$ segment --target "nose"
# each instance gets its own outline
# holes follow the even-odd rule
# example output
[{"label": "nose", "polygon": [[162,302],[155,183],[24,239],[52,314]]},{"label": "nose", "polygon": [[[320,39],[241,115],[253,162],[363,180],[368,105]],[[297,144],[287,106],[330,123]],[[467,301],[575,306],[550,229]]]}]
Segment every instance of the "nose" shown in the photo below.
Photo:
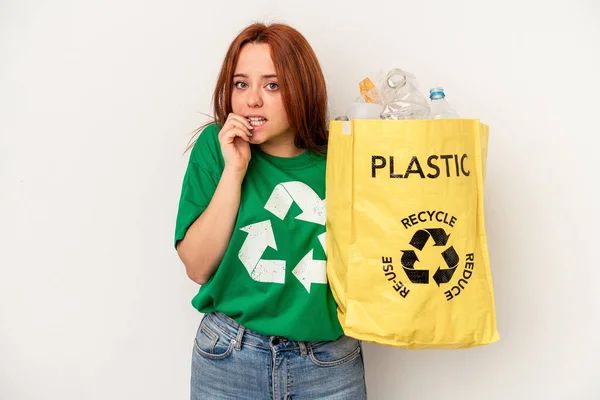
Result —
[{"label": "nose", "polygon": [[263,104],[261,95],[260,90],[260,88],[256,88],[249,90],[248,93],[247,103],[249,107],[261,107]]}]

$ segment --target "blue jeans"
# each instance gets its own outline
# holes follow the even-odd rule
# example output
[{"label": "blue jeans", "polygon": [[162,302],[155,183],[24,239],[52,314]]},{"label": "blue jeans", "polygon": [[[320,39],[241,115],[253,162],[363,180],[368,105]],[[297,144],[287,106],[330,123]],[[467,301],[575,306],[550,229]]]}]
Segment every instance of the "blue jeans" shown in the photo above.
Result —
[{"label": "blue jeans", "polygon": [[293,399],[366,400],[366,388],[361,343],[357,340],[344,335],[335,341],[317,342],[298,342],[275,336],[265,336],[244,328],[222,313],[209,313],[203,317],[196,335],[192,359],[191,384],[191,400],[203,399],[216,400],[223,399],[266,400]]}]

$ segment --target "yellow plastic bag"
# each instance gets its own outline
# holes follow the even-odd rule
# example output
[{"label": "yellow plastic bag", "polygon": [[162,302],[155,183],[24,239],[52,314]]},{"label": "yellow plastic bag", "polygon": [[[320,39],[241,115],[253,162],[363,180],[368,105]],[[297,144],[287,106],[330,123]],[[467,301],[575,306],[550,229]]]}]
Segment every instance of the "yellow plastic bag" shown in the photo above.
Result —
[{"label": "yellow plastic bag", "polygon": [[487,344],[498,341],[493,293],[484,223],[483,192],[489,127],[476,120],[449,119],[445,120],[412,120],[398,121],[374,120],[331,121],[327,168],[327,276],[338,306],[338,315],[345,333],[354,338],[408,349],[463,348]]}]

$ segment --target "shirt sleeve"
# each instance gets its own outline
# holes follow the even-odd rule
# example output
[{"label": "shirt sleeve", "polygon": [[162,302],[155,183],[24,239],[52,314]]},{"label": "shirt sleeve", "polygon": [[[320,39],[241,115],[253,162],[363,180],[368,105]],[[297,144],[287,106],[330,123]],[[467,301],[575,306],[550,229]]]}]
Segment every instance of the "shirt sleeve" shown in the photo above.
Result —
[{"label": "shirt sleeve", "polygon": [[176,221],[174,244],[176,248],[178,242],[184,238],[188,229],[208,206],[213,196],[221,176],[224,164],[217,136],[218,132],[215,125],[210,125],[202,131],[193,147],[183,180]]}]

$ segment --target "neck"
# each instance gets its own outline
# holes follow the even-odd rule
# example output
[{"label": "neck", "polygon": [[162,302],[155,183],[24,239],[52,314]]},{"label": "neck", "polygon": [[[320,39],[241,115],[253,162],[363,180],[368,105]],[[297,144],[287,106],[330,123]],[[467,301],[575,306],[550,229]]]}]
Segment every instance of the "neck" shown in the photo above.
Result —
[{"label": "neck", "polygon": [[297,156],[305,152],[307,149],[301,149],[296,147],[293,142],[291,144],[279,143],[264,143],[259,145],[259,147],[263,152],[273,156],[280,157],[288,158]]},{"label": "neck", "polygon": [[279,140],[268,141],[264,143],[258,145],[263,152],[273,156],[280,157],[288,158],[297,156],[305,152],[307,149],[301,149],[296,147],[294,139],[295,139],[295,134],[288,134],[277,138]]}]

